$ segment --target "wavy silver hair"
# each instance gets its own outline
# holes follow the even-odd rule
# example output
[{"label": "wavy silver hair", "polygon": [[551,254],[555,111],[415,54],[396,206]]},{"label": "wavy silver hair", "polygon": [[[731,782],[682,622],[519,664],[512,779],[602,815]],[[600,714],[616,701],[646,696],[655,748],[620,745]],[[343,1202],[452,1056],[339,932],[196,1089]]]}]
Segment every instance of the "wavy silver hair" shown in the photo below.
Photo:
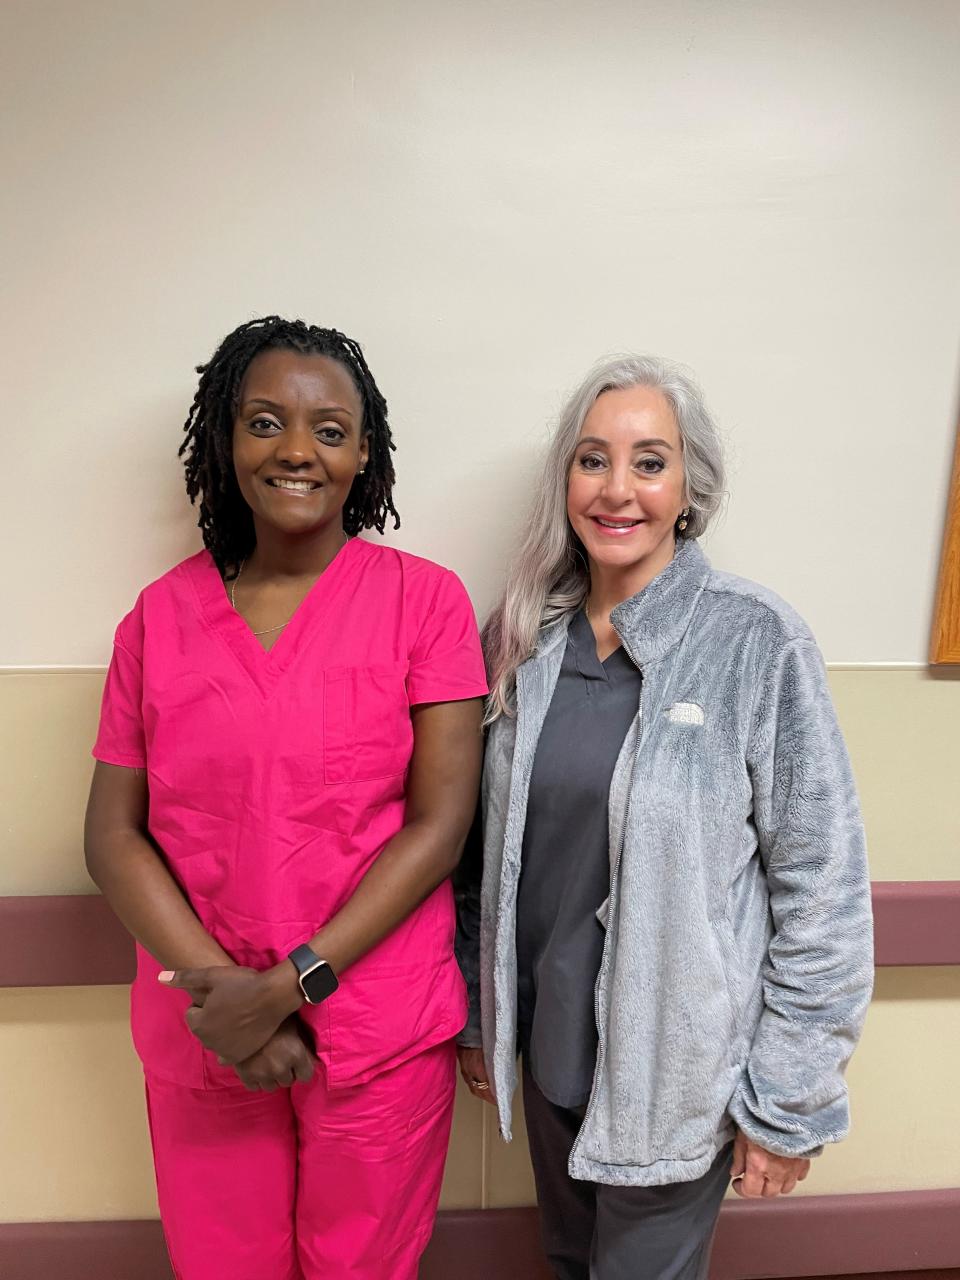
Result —
[{"label": "wavy silver hair", "polygon": [[483,639],[491,686],[486,719],[490,724],[501,715],[513,713],[516,668],[534,652],[540,630],[582,606],[589,590],[589,571],[585,553],[567,518],[567,488],[569,472],[585,418],[600,395],[609,390],[646,386],[660,390],[673,409],[681,438],[688,524],[677,536],[694,539],[703,533],[722,502],[725,482],[721,439],[696,383],[677,365],[657,357],[627,355],[597,363],[564,405],[550,443],[535,499],[500,601],[484,628]]}]

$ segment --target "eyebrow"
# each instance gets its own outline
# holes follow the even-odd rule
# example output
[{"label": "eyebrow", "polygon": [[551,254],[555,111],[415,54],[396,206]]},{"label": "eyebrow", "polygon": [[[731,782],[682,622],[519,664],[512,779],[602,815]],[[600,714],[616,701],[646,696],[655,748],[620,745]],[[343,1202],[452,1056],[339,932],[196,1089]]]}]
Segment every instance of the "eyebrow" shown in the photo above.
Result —
[{"label": "eyebrow", "polygon": [[[255,406],[261,406],[279,414],[284,411],[284,407],[264,398],[251,398],[244,401],[242,407],[246,409]],[[317,415],[333,413],[339,413],[354,417],[353,413],[347,406],[329,405],[316,410]]]},{"label": "eyebrow", "polygon": [[[636,441],[632,446],[633,449],[645,448],[652,446],[659,446],[672,451],[674,447],[662,438],[647,438]],[[591,436],[581,437],[577,446],[588,443],[605,447],[609,447],[609,442],[603,438]]]}]

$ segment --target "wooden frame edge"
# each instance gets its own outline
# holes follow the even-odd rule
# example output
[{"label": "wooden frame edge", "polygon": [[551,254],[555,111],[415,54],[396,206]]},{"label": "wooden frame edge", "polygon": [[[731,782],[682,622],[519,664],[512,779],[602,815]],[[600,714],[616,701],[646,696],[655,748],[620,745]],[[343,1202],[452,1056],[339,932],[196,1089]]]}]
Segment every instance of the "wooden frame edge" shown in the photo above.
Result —
[{"label": "wooden frame edge", "polygon": [[929,660],[932,665],[960,664],[960,427],[958,427],[951,477],[932,628]]}]

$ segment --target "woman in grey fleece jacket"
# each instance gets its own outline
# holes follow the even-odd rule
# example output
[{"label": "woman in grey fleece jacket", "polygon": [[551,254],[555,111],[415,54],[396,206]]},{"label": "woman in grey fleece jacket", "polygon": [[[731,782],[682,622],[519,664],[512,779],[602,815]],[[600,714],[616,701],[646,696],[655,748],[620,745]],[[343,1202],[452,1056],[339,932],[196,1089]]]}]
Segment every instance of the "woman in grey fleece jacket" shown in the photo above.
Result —
[{"label": "woman in grey fleece jacket", "polygon": [[[531,519],[504,596],[484,632],[492,688],[482,801],[482,877],[467,854],[461,876],[458,952],[471,994],[470,1019],[460,1038],[461,1069],[473,1093],[496,1103],[502,1135],[509,1140],[519,1044],[524,1050],[524,1098],[547,1251],[560,1280],[691,1279],[705,1275],[712,1231],[729,1176],[740,1194],[769,1196],[792,1190],[824,1145],[844,1138],[849,1124],[844,1069],[858,1038],[871,991],[873,966],[869,884],[857,795],[817,647],[802,619],[770,590],[712,568],[696,542],[723,496],[719,440],[694,383],[666,361],[631,356],[594,368],[563,411]],[[603,901],[577,887],[600,858]],[[594,1017],[576,1020],[585,989]],[[618,661],[619,707],[610,661]]]}]

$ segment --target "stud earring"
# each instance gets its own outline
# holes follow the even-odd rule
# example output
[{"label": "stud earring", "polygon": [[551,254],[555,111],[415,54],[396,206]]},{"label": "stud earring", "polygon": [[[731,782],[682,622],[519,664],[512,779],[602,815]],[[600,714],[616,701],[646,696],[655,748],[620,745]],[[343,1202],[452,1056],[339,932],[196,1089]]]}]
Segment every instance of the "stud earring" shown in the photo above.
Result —
[{"label": "stud earring", "polygon": [[687,528],[688,523],[688,519],[690,512],[688,507],[681,512],[677,525],[678,530],[682,532]]}]

